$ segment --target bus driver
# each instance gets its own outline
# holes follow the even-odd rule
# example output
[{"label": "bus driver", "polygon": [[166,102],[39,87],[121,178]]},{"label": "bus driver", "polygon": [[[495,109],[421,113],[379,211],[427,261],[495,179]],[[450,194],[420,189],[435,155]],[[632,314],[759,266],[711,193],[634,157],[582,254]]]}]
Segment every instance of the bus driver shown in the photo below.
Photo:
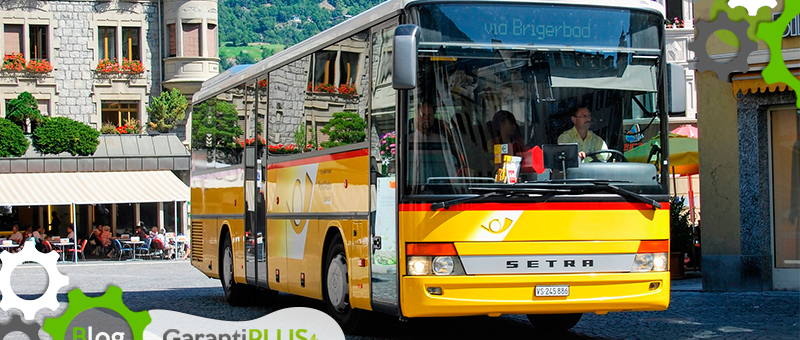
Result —
[{"label": "bus driver", "polygon": [[[599,150],[604,150],[609,149],[603,139],[595,134],[589,129],[592,121],[592,115],[588,108],[579,106],[574,108],[570,111],[571,117],[574,127],[566,131],[559,136],[557,140],[558,144],[569,143],[578,143],[579,158],[583,161],[588,153]],[[608,155],[600,154],[598,158],[605,160]]]}]

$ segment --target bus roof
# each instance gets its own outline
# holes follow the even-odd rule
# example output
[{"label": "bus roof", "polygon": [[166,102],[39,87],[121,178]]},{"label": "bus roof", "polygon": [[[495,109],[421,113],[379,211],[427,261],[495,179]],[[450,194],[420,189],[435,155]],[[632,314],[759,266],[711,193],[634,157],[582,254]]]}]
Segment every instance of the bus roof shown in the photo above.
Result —
[{"label": "bus roof", "polygon": [[[315,35],[253,65],[240,65],[245,67],[232,72],[226,71],[204,82],[200,90],[194,94],[192,103],[198,103],[230,88],[249,82],[254,78],[264,76],[268,72],[293,61],[298,58],[324,48],[394,16],[411,4],[436,3],[452,2],[456,3],[487,2],[476,0],[388,0],[364,12]],[[665,17],[665,8],[653,0],[593,0],[504,0],[503,3],[556,4],[582,5],[646,10],[659,13]]]}]

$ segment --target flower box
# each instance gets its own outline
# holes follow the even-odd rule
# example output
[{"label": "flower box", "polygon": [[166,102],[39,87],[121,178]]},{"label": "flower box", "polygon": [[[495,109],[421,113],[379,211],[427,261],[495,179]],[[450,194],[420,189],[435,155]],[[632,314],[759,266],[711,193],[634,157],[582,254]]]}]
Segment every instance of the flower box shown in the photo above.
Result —
[{"label": "flower box", "polygon": [[26,65],[25,59],[21,53],[11,53],[13,54],[8,54],[4,56],[4,60],[3,64],[2,69],[6,71],[15,71],[20,72],[24,70]]},{"label": "flower box", "polygon": [[98,64],[95,71],[100,74],[120,74],[120,66],[115,57],[113,60],[105,59],[101,60]]},{"label": "flower box", "polygon": [[52,64],[48,60],[42,59],[44,60],[32,60],[28,62],[26,69],[29,72],[35,74],[45,74],[51,72],[53,68]]}]

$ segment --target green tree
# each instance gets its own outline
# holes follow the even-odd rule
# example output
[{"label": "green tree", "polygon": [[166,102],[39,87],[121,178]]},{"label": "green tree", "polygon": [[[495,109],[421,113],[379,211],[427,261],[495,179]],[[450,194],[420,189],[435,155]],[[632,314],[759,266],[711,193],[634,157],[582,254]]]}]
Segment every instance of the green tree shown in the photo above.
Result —
[{"label": "green tree", "polygon": [[99,144],[98,136],[100,132],[86,124],[64,117],[47,117],[42,120],[41,125],[33,132],[32,137],[34,147],[40,152],[47,154],[58,154],[63,152],[67,152],[73,155],[89,156],[93,154]]},{"label": "green tree", "polygon": [[211,148],[228,149],[232,149],[236,147],[235,138],[243,135],[243,131],[238,123],[238,114],[235,107],[231,103],[215,99],[211,99],[207,101],[195,106],[192,116],[192,146],[196,149]]},{"label": "green tree", "polygon": [[670,237],[670,251],[686,253],[690,252],[692,248],[692,229],[689,222],[690,212],[685,206],[685,198],[676,196],[670,196],[670,226],[671,230]]},{"label": "green tree", "polygon": [[348,112],[335,112],[331,120],[320,131],[329,136],[329,141],[321,144],[326,148],[363,142],[366,138],[365,130],[367,125],[364,119],[360,117],[358,113]]},{"label": "green tree", "polygon": [[240,52],[236,57],[236,59],[237,65],[250,64],[254,64],[256,63],[256,59],[249,53],[244,52],[246,51],[240,51]]},{"label": "green tree", "polygon": [[[10,120],[22,128],[23,132],[30,132],[35,129],[42,120],[42,116],[38,108],[38,102],[29,92],[22,92],[16,99],[12,99],[8,104],[6,118]],[[28,128],[29,121],[31,126],[30,131]]]},{"label": "green tree", "polygon": [[173,89],[170,91],[163,91],[158,97],[154,97],[147,109],[149,117],[149,125],[151,129],[159,132],[166,133],[172,130],[176,123],[184,119],[188,105],[186,98],[182,95],[178,89]]},{"label": "green tree", "polygon": [[22,130],[19,126],[7,119],[0,118],[0,157],[18,157],[23,155],[27,150],[30,144],[28,140],[24,135]]}]

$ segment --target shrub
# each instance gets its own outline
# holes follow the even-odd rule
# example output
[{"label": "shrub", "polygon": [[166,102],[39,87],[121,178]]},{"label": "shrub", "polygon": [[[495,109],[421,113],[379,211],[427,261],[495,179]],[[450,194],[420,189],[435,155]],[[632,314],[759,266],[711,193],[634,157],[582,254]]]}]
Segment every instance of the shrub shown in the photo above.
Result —
[{"label": "shrub", "polygon": [[166,133],[172,130],[177,122],[185,118],[188,103],[185,97],[175,88],[170,91],[165,91],[153,99],[147,109],[150,118],[149,125],[151,129],[159,132]]},{"label": "shrub", "polygon": [[18,157],[23,155],[27,150],[30,144],[27,138],[25,137],[21,128],[12,122],[6,119],[0,118],[0,157]]},{"label": "shrub", "polygon": [[52,117],[50,118],[45,118],[39,128],[34,131],[33,136],[33,146],[40,152],[47,154],[58,154],[63,152],[67,152],[73,155],[89,156],[95,152],[99,143],[98,137],[99,132],[88,125],[65,117]]},{"label": "shrub", "polygon": [[690,212],[685,206],[685,201],[684,197],[670,196],[670,252],[678,252],[687,253],[691,251],[692,247],[692,229],[689,222]]},{"label": "shrub", "polygon": [[27,129],[29,121],[32,125],[32,129],[40,123],[43,117],[42,117],[38,108],[38,102],[29,92],[22,92],[16,99],[12,99],[8,104],[6,118],[10,120],[22,128],[25,133]]},{"label": "shrub", "polygon": [[366,123],[364,119],[360,117],[358,113],[346,112],[335,112],[331,120],[324,127],[321,132],[329,136],[329,141],[321,144],[326,148],[363,142],[366,138],[365,127],[366,129]]}]

